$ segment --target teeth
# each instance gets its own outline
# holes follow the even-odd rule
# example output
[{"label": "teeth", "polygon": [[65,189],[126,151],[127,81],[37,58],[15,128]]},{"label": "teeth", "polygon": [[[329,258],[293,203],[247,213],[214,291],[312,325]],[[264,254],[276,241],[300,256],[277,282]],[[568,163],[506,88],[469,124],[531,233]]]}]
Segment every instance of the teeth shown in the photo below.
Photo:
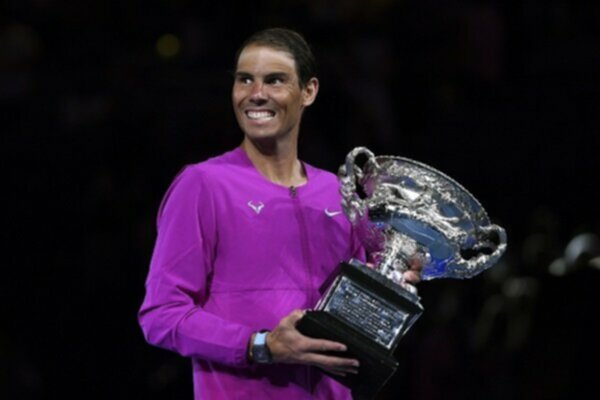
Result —
[{"label": "teeth", "polygon": [[255,120],[262,119],[267,120],[265,119],[270,119],[274,117],[274,113],[270,111],[249,111],[246,113],[249,118]]}]

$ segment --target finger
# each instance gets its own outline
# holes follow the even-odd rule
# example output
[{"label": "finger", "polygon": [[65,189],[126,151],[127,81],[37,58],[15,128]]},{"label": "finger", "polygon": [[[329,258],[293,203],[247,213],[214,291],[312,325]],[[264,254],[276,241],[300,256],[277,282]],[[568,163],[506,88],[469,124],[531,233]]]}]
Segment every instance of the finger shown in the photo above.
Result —
[{"label": "finger", "polygon": [[421,280],[421,274],[413,270],[408,270],[403,273],[403,277],[405,281],[409,282],[411,284],[416,284],[420,282]]},{"label": "finger", "polygon": [[299,309],[295,309],[297,310],[292,311],[288,316],[284,318],[282,322],[286,322],[284,323],[289,324],[295,326],[300,319],[304,316],[305,312],[305,311]]},{"label": "finger", "polygon": [[360,365],[359,361],[357,359],[332,356],[315,353],[306,353],[305,356],[307,363],[321,368],[330,370],[334,370],[338,372],[349,373],[356,373]]},{"label": "finger", "polygon": [[343,352],[347,350],[347,346],[345,344],[333,341],[322,339],[316,339],[310,338],[305,336],[306,340],[304,346],[305,344],[304,350],[308,352],[320,352],[322,353],[331,351],[338,352]]},{"label": "finger", "polygon": [[408,261],[408,264],[411,270],[416,271],[420,273],[427,264],[431,262],[431,258],[429,254],[422,252],[417,252],[410,257]]}]

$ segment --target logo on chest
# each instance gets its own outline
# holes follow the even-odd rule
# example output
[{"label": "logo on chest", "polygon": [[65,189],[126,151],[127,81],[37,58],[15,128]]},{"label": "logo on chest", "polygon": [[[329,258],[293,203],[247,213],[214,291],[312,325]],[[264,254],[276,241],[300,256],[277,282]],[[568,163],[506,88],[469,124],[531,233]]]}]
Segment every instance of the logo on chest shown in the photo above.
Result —
[{"label": "logo on chest", "polygon": [[331,218],[341,214],[343,212],[341,211],[331,211],[327,208],[325,208],[324,212],[328,217],[332,217]]},{"label": "logo on chest", "polygon": [[264,203],[260,202],[261,201],[255,202],[254,203],[251,199],[247,204],[256,214],[260,214],[262,210],[264,207]]}]

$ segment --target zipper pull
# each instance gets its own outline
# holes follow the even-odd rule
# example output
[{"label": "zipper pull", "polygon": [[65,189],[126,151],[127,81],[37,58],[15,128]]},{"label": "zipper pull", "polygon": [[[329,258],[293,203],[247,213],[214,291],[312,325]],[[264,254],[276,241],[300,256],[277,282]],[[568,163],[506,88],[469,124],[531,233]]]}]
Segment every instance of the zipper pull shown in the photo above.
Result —
[{"label": "zipper pull", "polygon": [[295,198],[297,196],[297,192],[296,187],[292,186],[290,186],[290,194],[292,198]]}]

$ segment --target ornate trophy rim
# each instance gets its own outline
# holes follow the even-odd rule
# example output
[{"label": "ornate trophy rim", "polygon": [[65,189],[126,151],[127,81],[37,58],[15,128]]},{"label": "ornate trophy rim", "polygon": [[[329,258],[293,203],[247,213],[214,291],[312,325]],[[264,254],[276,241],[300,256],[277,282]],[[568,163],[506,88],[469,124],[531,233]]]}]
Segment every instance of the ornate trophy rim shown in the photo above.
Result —
[{"label": "ornate trophy rim", "polygon": [[448,181],[458,188],[463,192],[468,195],[469,199],[473,201],[479,208],[479,212],[487,219],[489,220],[489,216],[485,209],[477,198],[468,190],[464,186],[458,182],[453,178],[449,176],[445,173],[434,167],[425,163],[411,158],[399,156],[387,155],[379,155],[375,156],[375,160],[379,162],[381,160],[397,160],[404,161],[408,163],[413,164],[435,174],[440,176]]},{"label": "ornate trophy rim", "polygon": [[[347,154],[346,163],[341,166],[338,175],[341,182],[342,206],[349,220],[361,231],[363,243],[368,250],[377,254],[373,263],[380,268],[380,272],[397,282],[401,280],[401,270],[407,268],[408,260],[398,260],[402,254],[417,252],[424,257],[423,279],[428,280],[441,277],[452,278],[470,278],[495,264],[506,248],[506,233],[503,228],[492,223],[487,212],[477,198],[459,182],[432,166],[408,157],[385,155],[375,156],[367,147],[357,147]],[[424,244],[419,245],[419,239],[437,241],[438,248],[445,247],[447,261],[432,260]],[[362,168],[355,164],[355,158],[363,154],[368,157]],[[366,195],[363,200],[356,191],[358,183]],[[387,231],[383,232],[375,226],[385,224]],[[391,234],[394,230],[402,232]]]}]

